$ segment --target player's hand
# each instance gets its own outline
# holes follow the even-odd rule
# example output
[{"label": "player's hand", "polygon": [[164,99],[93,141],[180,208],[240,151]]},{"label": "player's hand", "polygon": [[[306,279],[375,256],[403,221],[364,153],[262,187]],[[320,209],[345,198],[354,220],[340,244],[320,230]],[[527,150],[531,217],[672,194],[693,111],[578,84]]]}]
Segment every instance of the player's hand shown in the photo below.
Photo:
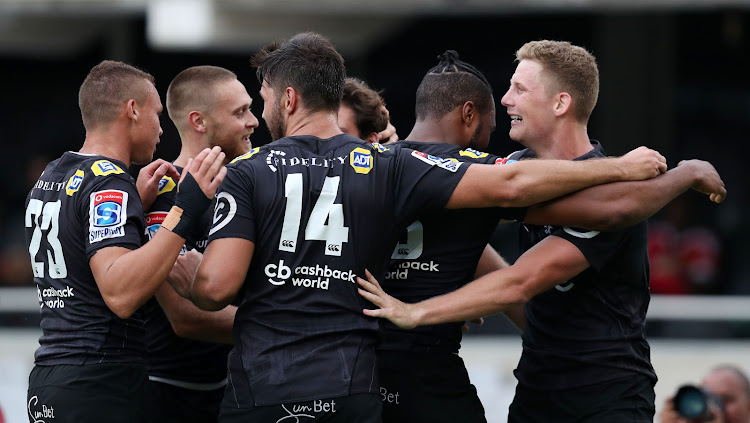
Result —
[{"label": "player's hand", "polygon": [[157,159],[142,168],[139,172],[136,184],[137,189],[141,198],[144,210],[149,210],[158,195],[159,183],[163,176],[168,176],[177,179],[181,176],[176,168],[170,163],[162,159]]},{"label": "player's hand", "polygon": [[716,203],[720,203],[725,199],[727,192],[724,182],[712,164],[708,162],[700,160],[684,160],[678,163],[678,167],[683,166],[689,166],[697,177],[697,181],[693,184],[692,188],[697,191],[709,195],[710,200]]},{"label": "player's hand", "polygon": [[383,105],[382,108],[385,112],[389,119],[387,127],[382,131],[378,133],[378,143],[385,144],[395,142],[399,140],[398,134],[396,132],[396,128],[392,125],[390,121],[389,112]]},{"label": "player's hand", "polygon": [[207,198],[213,198],[218,187],[223,180],[226,174],[226,167],[222,165],[225,158],[225,153],[221,151],[220,147],[216,146],[211,149],[207,148],[203,150],[194,158],[189,161],[182,174],[180,180],[180,187],[183,181],[189,173],[195,180]]},{"label": "player's hand", "polygon": [[666,158],[657,151],[641,146],[629,152],[618,159],[628,174],[627,180],[635,181],[649,179],[657,176],[667,171],[667,167]]},{"label": "player's hand", "polygon": [[178,257],[173,267],[167,277],[167,282],[170,284],[177,294],[190,300],[193,280],[197,270],[204,256],[193,248],[185,254]]},{"label": "player's hand", "polygon": [[476,325],[476,326],[480,326],[484,324],[484,320],[483,318],[479,318],[477,319],[473,319],[469,321],[464,323],[462,326],[462,330],[463,332],[467,332],[470,328],[470,327],[468,323],[472,323]]},{"label": "player's hand", "polygon": [[391,296],[384,292],[378,282],[367,269],[366,274],[367,280],[358,277],[357,280],[360,287],[358,290],[360,295],[371,302],[379,308],[374,310],[370,309],[364,309],[363,313],[368,316],[388,319],[395,325],[403,329],[410,329],[417,326],[416,319],[412,316],[414,307],[414,304],[406,304]]}]

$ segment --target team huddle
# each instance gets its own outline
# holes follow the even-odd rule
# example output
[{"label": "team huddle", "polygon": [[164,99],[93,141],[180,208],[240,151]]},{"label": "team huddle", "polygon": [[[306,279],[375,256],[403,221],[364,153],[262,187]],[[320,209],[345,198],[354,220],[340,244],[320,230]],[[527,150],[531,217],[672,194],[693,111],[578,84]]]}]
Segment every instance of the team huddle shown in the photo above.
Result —
[{"label": "team huddle", "polygon": [[[511,120],[510,137],[525,148],[504,158],[484,153],[496,124],[495,98],[486,77],[452,51],[446,51],[416,89],[416,124],[404,140],[378,143],[396,137],[381,98],[361,81],[347,78],[343,59],[327,39],[311,32],[263,47],[251,60],[260,84],[264,119],[274,142],[253,149],[249,138],[260,123],[250,110],[253,100],[232,71],[212,66],[192,66],[174,77],[166,93],[166,109],[181,138],[181,154],[172,162],[152,159],[162,131],[158,119],[164,108],[151,75],[124,63],[106,60],[93,68],[80,87],[79,104],[87,138],[79,152],[68,152],[48,165],[27,197],[25,223],[35,283],[39,292],[42,334],[30,377],[26,407],[31,423],[108,421],[113,422],[486,422],[484,410],[459,354],[463,322],[503,312],[522,330],[523,350],[515,375],[518,383],[508,422],[653,422],[655,374],[644,332],[649,300],[646,219],[686,190],[694,189],[721,203],[727,190],[711,163],[690,159],[669,170],[661,154],[642,146],[621,157],[607,157],[601,142],[589,139],[586,126],[599,94],[597,61],[585,49],[560,41],[531,41],[517,51],[518,66],[501,101]],[[519,221],[522,256],[510,266],[487,243],[500,221]],[[145,164],[136,181],[127,173],[131,164]]]}]

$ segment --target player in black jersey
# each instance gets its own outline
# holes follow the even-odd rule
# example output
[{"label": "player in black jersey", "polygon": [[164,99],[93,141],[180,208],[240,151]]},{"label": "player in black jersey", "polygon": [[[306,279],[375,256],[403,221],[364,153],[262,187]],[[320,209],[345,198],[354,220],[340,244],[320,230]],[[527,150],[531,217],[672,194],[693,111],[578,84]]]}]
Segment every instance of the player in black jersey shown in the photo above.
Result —
[{"label": "player in black jersey", "polygon": [[[653,384],[656,378],[649,361],[648,345],[643,335],[644,320],[648,301],[648,269],[644,223],[619,232],[602,232],[565,226],[533,226],[529,222],[539,222],[539,216],[562,205],[575,206],[574,200],[604,190],[622,193],[623,188],[602,186],[576,194],[553,205],[529,208],[521,231],[528,251],[512,266],[469,284],[453,293],[411,305],[405,305],[383,293],[374,280],[361,283],[370,293],[364,295],[382,308],[365,314],[386,317],[403,328],[476,317],[498,312],[512,305],[525,303],[526,321],[522,321],[524,346],[521,362],[515,373],[519,381],[509,420],[513,422],[640,422],[653,420]],[[511,138],[541,151],[540,158],[600,157],[604,155],[599,143],[589,141],[585,124],[595,103],[598,86],[598,74],[593,57],[583,49],[562,42],[531,42],[518,51],[519,66],[502,101],[512,118]],[[695,161],[683,165],[665,175],[643,183],[640,194],[632,188],[630,196],[648,199],[646,216],[690,186],[712,195],[712,200],[721,201],[726,192],[718,175],[708,163]],[[590,199],[578,209],[585,214],[591,203]],[[519,160],[529,155],[527,151],[509,157]],[[550,220],[564,220],[569,211],[558,215]],[[575,70],[556,67],[574,63]]]},{"label": "player in black jersey", "polygon": [[374,350],[378,339],[378,321],[360,314],[365,303],[357,293],[355,278],[368,267],[379,275],[395,241],[395,233],[426,211],[447,207],[525,206],[594,184],[626,177],[640,179],[656,176],[665,166],[664,157],[644,148],[622,158],[583,163],[530,161],[513,166],[468,165],[404,148],[388,151],[341,132],[336,123],[345,71],[342,58],[325,38],[309,32],[263,49],[253,58],[262,86],[260,93],[264,100],[264,118],[275,141],[233,160],[219,194],[208,246],[192,286],[174,284],[175,290],[203,309],[220,309],[238,295],[239,305],[234,324],[235,347],[229,356],[229,381],[221,409],[220,421],[274,421],[309,416],[330,421],[362,422],[379,421],[381,405]]},{"label": "player in black jersey", "polygon": [[[232,339],[232,326],[237,306],[230,305],[217,312],[203,311],[175,293],[169,284],[163,284],[146,307],[147,362],[149,371],[148,396],[149,407],[148,418],[154,422],[216,422],[226,382],[226,361]],[[182,71],[172,81],[167,92],[167,110],[180,135],[182,149],[174,164],[180,172],[203,148],[219,146],[226,155],[226,162],[251,150],[250,136],[258,125],[258,121],[250,109],[252,101],[244,86],[230,70],[214,66],[195,66]],[[176,185],[172,178],[164,177],[157,198],[146,217],[147,233],[153,236],[174,203]],[[199,260],[206,246],[213,212],[210,208],[202,217],[186,241],[182,261],[191,258]]]},{"label": "player in black jersey", "polygon": [[[177,202],[183,208],[170,211],[164,231],[143,247],[144,223],[141,197],[126,169],[132,163],[146,163],[151,160],[161,132],[159,117],[162,106],[151,75],[121,62],[104,61],[92,69],[79,90],[79,105],[87,135],[80,152],[68,152],[48,165],[27,197],[25,218],[26,234],[40,306],[42,335],[29,381],[27,408],[30,422],[143,422],[145,376],[143,317],[137,310],[152,296],[169,272],[185,240],[185,234],[194,220],[208,205],[225,172],[221,166],[222,152],[204,150],[188,168],[189,174],[180,182]],[[146,194],[149,186],[155,188],[162,175],[176,175],[172,166],[159,161],[145,167],[140,176],[146,179],[138,184]],[[154,188],[149,195],[152,201],[156,193]]]}]

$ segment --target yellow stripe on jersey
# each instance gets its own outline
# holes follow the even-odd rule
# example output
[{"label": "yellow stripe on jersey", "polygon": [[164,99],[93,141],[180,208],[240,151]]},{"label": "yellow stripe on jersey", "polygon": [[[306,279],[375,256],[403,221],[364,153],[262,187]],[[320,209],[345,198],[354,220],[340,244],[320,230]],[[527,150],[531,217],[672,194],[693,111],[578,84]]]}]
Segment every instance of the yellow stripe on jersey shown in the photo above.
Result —
[{"label": "yellow stripe on jersey", "polygon": [[257,147],[252,149],[248,152],[242,155],[237,157],[230,162],[230,163],[234,163],[239,161],[242,160],[248,159],[252,157],[259,151],[259,147]]}]

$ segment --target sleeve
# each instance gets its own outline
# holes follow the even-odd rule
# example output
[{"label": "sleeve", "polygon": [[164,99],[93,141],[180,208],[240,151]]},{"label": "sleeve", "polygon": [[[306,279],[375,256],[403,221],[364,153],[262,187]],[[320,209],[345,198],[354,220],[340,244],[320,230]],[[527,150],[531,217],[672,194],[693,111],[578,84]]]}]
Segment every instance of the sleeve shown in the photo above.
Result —
[{"label": "sleeve", "polygon": [[215,208],[208,240],[210,242],[216,239],[225,238],[242,238],[254,242],[256,238],[255,227],[255,212],[253,203],[254,189],[254,175],[253,168],[243,161],[241,166],[227,166],[227,175],[217,191]]},{"label": "sleeve", "polygon": [[627,235],[628,230],[609,232],[592,231],[587,229],[570,227],[556,227],[551,235],[565,239],[577,247],[586,258],[592,268],[599,271],[607,264],[618,251],[621,244]]},{"label": "sleeve", "polygon": [[454,190],[470,165],[469,163],[436,157],[419,151],[403,148],[396,152],[395,162],[396,172],[395,179],[396,183],[395,196],[395,211],[396,221],[402,224],[415,220],[419,213],[427,209],[443,208],[450,198]]},{"label": "sleeve", "polygon": [[88,260],[101,248],[116,246],[134,250],[141,246],[145,228],[144,215],[140,198],[135,186],[132,182],[115,175],[104,177],[101,182],[97,183],[86,197],[81,199],[80,206],[80,215],[86,219],[83,225],[84,235],[87,240],[86,247],[86,253]]}]

